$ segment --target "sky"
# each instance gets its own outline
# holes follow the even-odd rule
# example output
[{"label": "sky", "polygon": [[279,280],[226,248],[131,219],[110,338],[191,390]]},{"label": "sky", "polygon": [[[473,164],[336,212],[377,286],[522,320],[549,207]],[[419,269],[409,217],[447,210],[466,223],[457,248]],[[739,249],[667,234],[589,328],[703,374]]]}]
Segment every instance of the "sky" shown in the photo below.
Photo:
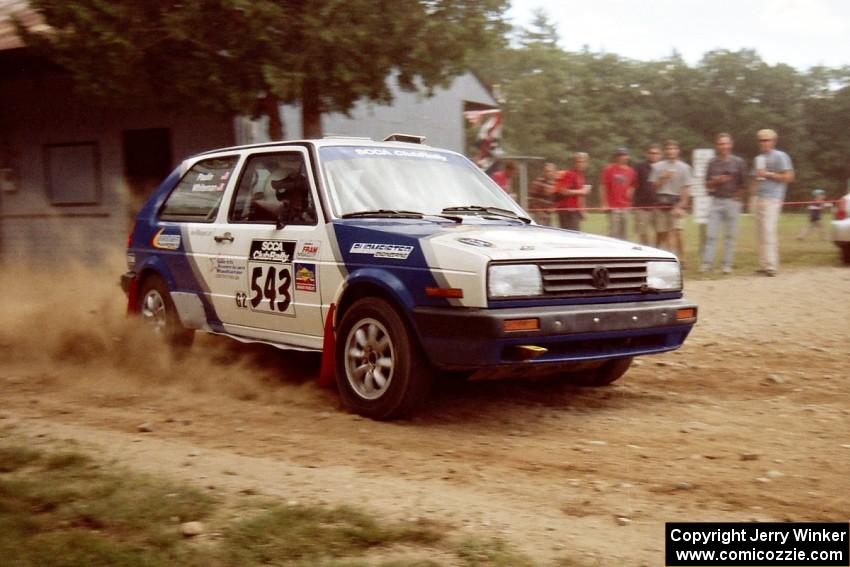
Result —
[{"label": "sky", "polygon": [[802,70],[819,65],[838,67],[850,64],[850,0],[716,0],[710,1],[675,0],[513,0],[508,16],[515,25],[526,25],[532,20],[534,9],[541,8],[558,27],[561,48],[576,52],[586,45],[591,51],[612,53],[639,60],[654,60],[669,56],[675,49],[691,64],[697,63],[705,52],[715,49],[730,49],[753,48],[769,64],[785,63]]}]

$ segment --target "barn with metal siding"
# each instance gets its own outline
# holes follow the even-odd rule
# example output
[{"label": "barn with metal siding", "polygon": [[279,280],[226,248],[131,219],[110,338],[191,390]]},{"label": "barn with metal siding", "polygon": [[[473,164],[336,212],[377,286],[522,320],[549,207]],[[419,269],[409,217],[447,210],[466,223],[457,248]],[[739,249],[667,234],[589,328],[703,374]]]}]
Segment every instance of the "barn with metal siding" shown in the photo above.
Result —
[{"label": "barn with metal siding", "polygon": [[[121,254],[133,212],[155,186],[183,157],[213,148],[268,140],[263,122],[240,117],[172,112],[159,108],[100,109],[75,96],[71,78],[59,68],[30,54],[15,33],[11,15],[17,14],[25,25],[35,28],[43,24],[37,14],[23,0],[0,0],[0,197],[0,262],[48,266],[59,261],[101,262],[108,253]],[[428,143],[460,151],[465,150],[463,109],[496,107],[496,101],[472,73],[457,77],[448,88],[436,90],[433,97],[400,91],[389,77],[396,101],[390,106],[359,102],[349,115],[331,114],[322,118],[325,133],[381,139],[393,131],[426,135]],[[298,107],[283,107],[286,138],[298,138],[301,130]]]}]

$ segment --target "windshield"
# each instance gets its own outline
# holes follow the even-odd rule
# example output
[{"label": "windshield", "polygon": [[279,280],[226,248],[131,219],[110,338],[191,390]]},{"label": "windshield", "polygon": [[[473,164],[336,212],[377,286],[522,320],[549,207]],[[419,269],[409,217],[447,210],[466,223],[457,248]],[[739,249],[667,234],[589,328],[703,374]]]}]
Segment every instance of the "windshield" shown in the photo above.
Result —
[{"label": "windshield", "polygon": [[456,154],[430,150],[415,150],[403,148],[338,146],[321,148],[320,155],[334,212],[338,216],[366,211],[389,210],[415,211],[427,214],[440,214],[446,207],[460,207],[473,205],[506,209],[524,217],[528,216],[509,196],[468,160]]}]

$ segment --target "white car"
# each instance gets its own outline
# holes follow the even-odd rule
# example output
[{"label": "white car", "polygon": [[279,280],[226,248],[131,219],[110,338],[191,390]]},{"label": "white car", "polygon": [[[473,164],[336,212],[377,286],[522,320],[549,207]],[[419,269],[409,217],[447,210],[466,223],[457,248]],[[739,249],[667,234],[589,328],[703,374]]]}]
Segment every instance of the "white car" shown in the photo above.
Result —
[{"label": "white car", "polygon": [[189,157],[158,188],[136,218],[127,251],[129,270],[122,278],[130,312],[136,312],[158,332],[176,342],[190,344],[195,329],[292,349],[323,351],[322,376],[335,380],[344,403],[353,411],[379,420],[410,414],[425,398],[435,370],[501,377],[561,373],[586,385],[603,386],[623,376],[634,356],[675,350],[682,344],[697,319],[697,306],[683,298],[680,262],[668,252],[609,238],[536,225],[496,184],[461,154],[423,145],[418,138],[395,135],[382,142],[335,138],[227,148]]},{"label": "white car", "polygon": [[850,182],[848,182],[848,192],[839,200],[837,205],[834,219],[831,224],[831,228],[832,240],[839,248],[842,259],[844,263],[850,265]]}]

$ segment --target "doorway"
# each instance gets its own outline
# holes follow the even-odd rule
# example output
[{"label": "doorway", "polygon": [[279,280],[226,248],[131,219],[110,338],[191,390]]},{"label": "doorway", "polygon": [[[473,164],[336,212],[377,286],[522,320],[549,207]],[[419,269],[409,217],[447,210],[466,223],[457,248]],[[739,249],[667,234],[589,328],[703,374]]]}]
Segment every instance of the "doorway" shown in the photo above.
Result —
[{"label": "doorway", "polygon": [[153,191],[168,175],[172,168],[172,153],[170,128],[151,128],[149,129],[135,129],[122,131],[122,140],[124,173],[130,195],[130,201],[129,212],[132,219]]}]

